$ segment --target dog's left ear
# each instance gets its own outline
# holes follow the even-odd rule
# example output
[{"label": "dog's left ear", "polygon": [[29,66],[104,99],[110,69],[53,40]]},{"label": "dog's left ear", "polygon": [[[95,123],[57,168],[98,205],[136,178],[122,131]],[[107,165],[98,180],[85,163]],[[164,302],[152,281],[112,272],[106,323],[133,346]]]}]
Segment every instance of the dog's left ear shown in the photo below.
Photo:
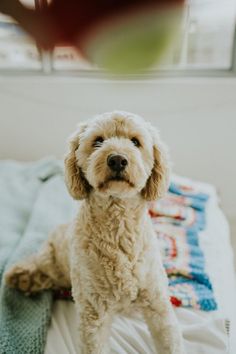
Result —
[{"label": "dog's left ear", "polygon": [[160,198],[164,196],[168,189],[169,185],[170,165],[168,152],[167,148],[160,139],[158,131],[152,127],[150,127],[150,132],[152,136],[153,142],[153,155],[154,161],[152,170],[151,174],[148,179],[146,185],[141,192],[142,196],[148,201],[153,201]]}]

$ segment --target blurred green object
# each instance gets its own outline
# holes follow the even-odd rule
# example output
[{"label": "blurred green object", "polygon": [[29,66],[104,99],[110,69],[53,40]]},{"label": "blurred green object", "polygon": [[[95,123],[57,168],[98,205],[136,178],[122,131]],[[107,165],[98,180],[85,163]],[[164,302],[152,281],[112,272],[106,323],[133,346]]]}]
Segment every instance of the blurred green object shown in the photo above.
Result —
[{"label": "blurred green object", "polygon": [[174,38],[179,29],[183,12],[183,7],[178,9],[165,11],[158,11],[151,13],[143,13],[139,15],[127,17],[121,21],[113,22],[97,29],[87,39],[84,52],[90,61],[103,68],[115,74],[124,74],[135,73],[146,70],[162,61],[168,47],[171,42]]}]

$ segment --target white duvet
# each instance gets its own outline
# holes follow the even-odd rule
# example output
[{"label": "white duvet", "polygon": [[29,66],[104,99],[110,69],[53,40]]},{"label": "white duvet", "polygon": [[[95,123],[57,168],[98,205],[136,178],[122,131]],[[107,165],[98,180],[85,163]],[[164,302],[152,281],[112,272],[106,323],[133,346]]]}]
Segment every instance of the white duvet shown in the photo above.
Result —
[{"label": "white duvet", "polygon": [[[219,310],[212,312],[205,312],[197,310],[181,308],[176,308],[176,313],[183,330],[187,354],[221,354],[225,353],[236,354],[236,286],[235,275],[233,265],[233,255],[230,243],[230,236],[229,227],[225,217],[218,205],[218,198],[214,187],[201,183],[197,183],[201,189],[211,195],[207,210],[207,227],[205,231],[200,234],[200,244],[205,254],[207,271],[213,284],[215,295],[219,306]],[[77,339],[75,307],[73,303],[65,301],[57,301],[54,306],[52,319],[48,334],[45,354],[78,354],[80,353],[77,343]],[[111,353],[122,354],[148,354],[155,353],[154,347],[146,325],[140,317],[132,318],[125,317],[120,315],[115,317],[112,327],[111,344]],[[176,180],[183,180],[183,178],[174,176]]]}]

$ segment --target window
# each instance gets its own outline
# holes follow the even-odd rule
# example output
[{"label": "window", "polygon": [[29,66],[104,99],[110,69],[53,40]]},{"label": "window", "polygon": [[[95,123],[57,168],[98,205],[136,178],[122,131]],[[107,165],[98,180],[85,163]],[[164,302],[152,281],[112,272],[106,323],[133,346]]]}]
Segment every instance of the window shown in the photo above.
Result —
[{"label": "window", "polygon": [[[236,0],[189,0],[185,7],[181,28],[178,34],[170,47],[162,64],[151,68],[149,72],[153,74],[167,73],[190,73],[193,75],[203,72],[208,73],[219,73],[230,74],[234,73],[234,56]],[[33,40],[26,35],[10,18],[0,15],[0,73],[27,72],[41,72],[59,74],[65,74],[76,73],[80,75],[84,73],[93,75],[102,71],[93,66],[80,56],[76,49],[69,47],[58,47],[51,53],[42,52],[36,45]],[[27,0],[27,3],[32,3],[32,0]]]}]

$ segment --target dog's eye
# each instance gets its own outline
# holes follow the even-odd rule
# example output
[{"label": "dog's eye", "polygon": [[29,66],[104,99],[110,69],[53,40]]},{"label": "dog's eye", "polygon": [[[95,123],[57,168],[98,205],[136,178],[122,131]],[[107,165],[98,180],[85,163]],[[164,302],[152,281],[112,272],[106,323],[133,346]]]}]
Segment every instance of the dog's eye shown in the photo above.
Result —
[{"label": "dog's eye", "polygon": [[140,147],[141,145],[138,139],[136,138],[132,138],[131,140],[136,147]]},{"label": "dog's eye", "polygon": [[94,147],[98,147],[101,146],[104,141],[104,139],[100,136],[98,137],[94,140],[93,145]]}]

